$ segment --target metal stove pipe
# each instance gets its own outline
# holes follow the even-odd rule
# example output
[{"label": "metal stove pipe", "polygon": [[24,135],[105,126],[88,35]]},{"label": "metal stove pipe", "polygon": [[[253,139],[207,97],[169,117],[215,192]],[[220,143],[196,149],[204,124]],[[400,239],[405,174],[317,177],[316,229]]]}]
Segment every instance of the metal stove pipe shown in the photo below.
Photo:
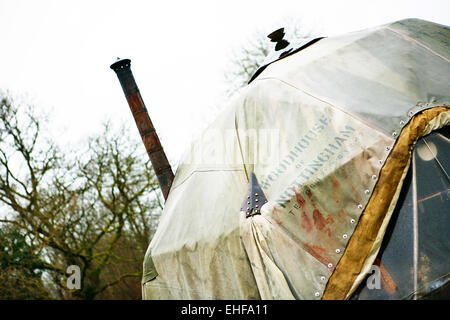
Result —
[{"label": "metal stove pipe", "polygon": [[134,118],[143,142],[150,159],[164,197],[164,199],[167,199],[174,177],[172,170],[155,129],[148,114],[146,107],[141,96],[130,67],[131,59],[119,59],[109,67],[114,70],[117,75]]}]

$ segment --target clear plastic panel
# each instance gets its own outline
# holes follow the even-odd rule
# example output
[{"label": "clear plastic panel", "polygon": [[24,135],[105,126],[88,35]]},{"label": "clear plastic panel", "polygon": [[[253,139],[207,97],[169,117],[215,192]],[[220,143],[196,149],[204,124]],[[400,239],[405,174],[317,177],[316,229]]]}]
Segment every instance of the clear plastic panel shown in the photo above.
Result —
[{"label": "clear plastic panel", "polygon": [[410,169],[405,180],[403,188],[400,195],[396,209],[392,216],[390,223],[387,229],[381,249],[376,261],[377,266],[372,269],[378,269],[380,278],[377,285],[370,285],[377,275],[375,274],[375,270],[363,281],[351,299],[365,300],[382,299],[399,299],[410,294],[413,290],[414,285],[413,280],[413,236],[412,191],[412,170]]},{"label": "clear plastic panel", "polygon": [[[448,175],[450,169],[449,126],[422,138],[418,141],[414,150],[415,159],[406,177],[397,205],[384,238],[383,243],[371,274],[363,281],[351,299],[418,299],[428,297],[439,290],[439,298],[448,297],[450,276],[450,183]],[[414,164],[416,173],[417,211],[417,230],[414,230],[413,185],[413,168]],[[414,254],[414,235],[416,235],[417,255]],[[380,278],[377,286],[376,271]],[[413,262],[417,260],[415,267]]]},{"label": "clear plastic panel", "polygon": [[448,277],[450,269],[450,182],[448,174],[450,170],[450,142],[443,132],[425,137],[418,142],[415,151],[416,159],[417,181],[418,223],[418,253],[417,297],[427,294]]}]

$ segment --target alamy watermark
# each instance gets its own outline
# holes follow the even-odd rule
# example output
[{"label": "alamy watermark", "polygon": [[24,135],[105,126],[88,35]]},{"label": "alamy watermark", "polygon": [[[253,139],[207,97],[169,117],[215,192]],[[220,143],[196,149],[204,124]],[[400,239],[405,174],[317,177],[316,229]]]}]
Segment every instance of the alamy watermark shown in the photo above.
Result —
[{"label": "alamy watermark", "polygon": [[66,272],[68,274],[70,274],[66,281],[67,288],[70,290],[77,290],[81,289],[81,271],[79,266],[77,265],[71,265],[67,267]]},{"label": "alamy watermark", "polygon": [[275,165],[279,163],[280,145],[280,129],[208,129],[196,142],[191,144],[183,161],[185,164],[198,165],[232,165],[237,163],[249,165],[258,163],[264,165]]},{"label": "alamy watermark", "polygon": [[372,274],[367,278],[366,283],[366,285],[369,290],[377,289],[381,289],[381,275],[380,268],[376,265],[372,265],[370,270],[368,274]]}]

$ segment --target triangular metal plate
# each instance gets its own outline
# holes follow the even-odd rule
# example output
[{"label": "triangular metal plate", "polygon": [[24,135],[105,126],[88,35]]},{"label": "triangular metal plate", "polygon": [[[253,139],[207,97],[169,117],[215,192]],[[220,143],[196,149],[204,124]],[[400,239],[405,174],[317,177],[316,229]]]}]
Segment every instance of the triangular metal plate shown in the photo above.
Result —
[{"label": "triangular metal plate", "polygon": [[250,180],[248,190],[243,202],[241,206],[241,211],[246,213],[246,218],[260,213],[261,208],[264,204],[268,202],[259,184],[255,174],[252,172],[250,176]]}]

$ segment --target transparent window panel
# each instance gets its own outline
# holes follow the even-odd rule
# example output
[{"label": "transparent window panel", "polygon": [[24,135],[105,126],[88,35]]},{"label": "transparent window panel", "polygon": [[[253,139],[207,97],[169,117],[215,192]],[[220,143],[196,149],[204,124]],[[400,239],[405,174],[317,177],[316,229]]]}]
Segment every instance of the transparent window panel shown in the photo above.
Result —
[{"label": "transparent window panel", "polygon": [[415,149],[417,178],[418,226],[418,249],[417,291],[418,298],[428,293],[448,281],[450,269],[450,185],[448,174],[450,167],[450,142],[443,131],[426,136],[418,142]]},{"label": "transparent window panel", "polygon": [[367,300],[382,299],[400,299],[413,291],[413,237],[412,230],[413,226],[412,203],[412,190],[411,186],[412,174],[410,169],[405,180],[398,202],[396,209],[392,216],[391,220],[386,232],[380,252],[375,263],[380,272],[379,287],[368,285],[371,281],[371,276],[375,276],[374,272],[363,281],[351,299]]},{"label": "transparent window panel", "polygon": [[[449,299],[450,269],[450,183],[448,175],[450,167],[450,151],[449,128],[446,127],[419,140],[414,150],[414,160],[405,180],[397,205],[390,222],[379,254],[375,263],[380,271],[380,287],[376,288],[367,284],[373,277],[373,272],[364,280],[354,294],[351,299],[403,299],[426,298]],[[414,181],[417,202],[416,213],[414,212],[413,193],[413,185]],[[417,223],[417,228],[413,227],[415,218]],[[415,179],[412,178],[415,170]]]}]

